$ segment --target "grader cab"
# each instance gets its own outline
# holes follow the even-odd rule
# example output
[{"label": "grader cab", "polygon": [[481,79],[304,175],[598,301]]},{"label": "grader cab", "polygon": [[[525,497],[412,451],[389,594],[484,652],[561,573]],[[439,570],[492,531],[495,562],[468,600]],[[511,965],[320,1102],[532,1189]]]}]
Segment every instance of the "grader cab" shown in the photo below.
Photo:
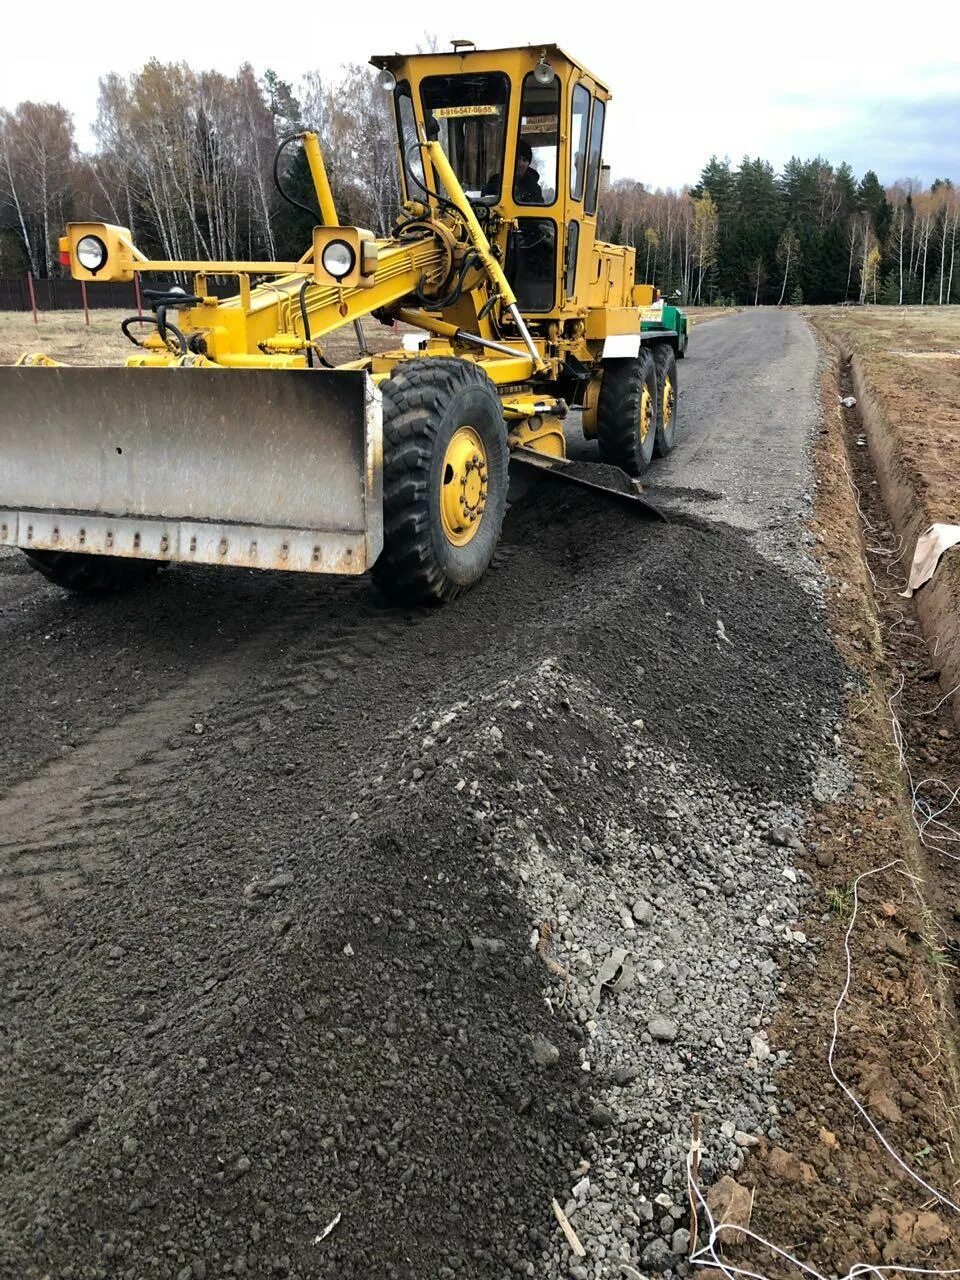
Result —
[{"label": "grader cab", "polygon": [[[71,224],[60,248],[74,278],[92,283],[149,275],[192,277],[192,293],[168,285],[146,292],[153,314],[123,322],[134,349],[124,367],[69,368],[37,353],[0,372],[0,543],[19,546],[52,581],[76,590],[108,592],[140,581],[166,561],[329,573],[371,572],[388,597],[406,602],[446,602],[482,577],[494,553],[505,513],[510,459],[563,473],[566,449],[564,419],[579,409],[584,435],[598,439],[602,459],[627,473],[618,489],[644,502],[625,478],[641,476],[653,456],[671,451],[676,433],[677,358],[686,342],[686,321],[680,312],[650,311],[656,291],[634,283],[635,251],[597,240],[602,146],[609,90],[555,45],[484,51],[457,41],[453,53],[374,57],[382,88],[393,97],[403,205],[391,237],[339,225],[318,140],[301,134],[316,192],[319,222],[301,258],[291,262],[149,260],[125,228],[92,222]],[[410,327],[394,349],[373,355],[359,332],[357,357],[334,368],[323,353],[329,334],[369,316]],[[207,291],[210,276],[235,276],[237,294],[221,300]]]}]

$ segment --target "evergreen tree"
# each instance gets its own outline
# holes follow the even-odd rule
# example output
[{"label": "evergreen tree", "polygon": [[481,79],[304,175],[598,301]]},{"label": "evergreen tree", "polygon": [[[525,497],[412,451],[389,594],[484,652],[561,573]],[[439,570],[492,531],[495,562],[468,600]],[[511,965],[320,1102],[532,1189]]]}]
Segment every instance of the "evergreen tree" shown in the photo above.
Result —
[{"label": "evergreen tree", "polygon": [[889,230],[892,211],[883,188],[875,172],[868,169],[857,188],[857,207],[870,215],[874,233],[881,244],[885,243]]}]

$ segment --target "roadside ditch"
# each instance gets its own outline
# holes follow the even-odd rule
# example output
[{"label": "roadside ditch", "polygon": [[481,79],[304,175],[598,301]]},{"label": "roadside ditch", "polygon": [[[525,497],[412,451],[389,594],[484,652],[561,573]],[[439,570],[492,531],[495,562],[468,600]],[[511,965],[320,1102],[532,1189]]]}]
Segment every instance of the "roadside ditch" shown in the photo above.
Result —
[{"label": "roadside ditch", "polygon": [[[959,838],[949,825],[960,780],[960,751],[949,703],[946,653],[954,633],[943,626],[942,600],[950,584],[942,577],[937,601],[927,594],[930,583],[911,601],[899,596],[909,568],[910,528],[923,526],[923,516],[908,517],[909,475],[894,451],[881,408],[843,352],[833,352],[822,375],[822,424],[817,449],[816,555],[827,576],[826,604],[836,645],[857,682],[841,732],[841,750],[855,778],[845,797],[820,807],[804,833],[815,894],[806,928],[822,937],[822,951],[806,985],[787,989],[770,1039],[792,1044],[791,1060],[780,1077],[782,1089],[798,1106],[784,1122],[781,1149],[760,1142],[743,1178],[754,1196],[753,1230],[824,1274],[846,1274],[857,1264],[948,1268],[958,1266],[958,1166],[957,962],[960,957],[960,914],[957,910]],[[797,1273],[787,1259],[752,1244],[729,1252],[770,1277]],[[924,627],[941,625],[940,664],[931,661]],[[830,1066],[833,1029],[830,1012],[843,991],[849,954],[851,980],[848,995],[837,1007],[837,1032]],[[865,1109],[862,1115],[841,1087],[842,1081]],[[903,1163],[890,1157],[884,1138]]]}]

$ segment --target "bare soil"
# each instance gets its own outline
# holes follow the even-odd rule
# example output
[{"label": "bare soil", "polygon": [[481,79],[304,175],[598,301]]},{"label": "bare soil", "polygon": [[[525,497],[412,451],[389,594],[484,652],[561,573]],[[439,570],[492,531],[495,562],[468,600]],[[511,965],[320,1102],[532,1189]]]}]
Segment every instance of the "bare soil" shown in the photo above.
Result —
[{"label": "bare soil", "polygon": [[694,323],[698,324],[736,314],[742,309],[738,307],[687,306],[683,308],[684,312]]},{"label": "bare soil", "polygon": [[[957,477],[960,473],[960,307],[913,308],[820,308],[810,314],[816,327],[830,342],[848,371],[849,391],[859,398],[858,412],[867,445],[874,461],[883,499],[900,542],[897,548],[898,573],[906,580],[918,535],[933,522],[960,523]],[[946,552],[932,580],[918,591],[914,605],[929,645],[931,666],[940,674],[944,691],[960,686],[960,552],[955,549]],[[956,723],[960,727],[960,699],[953,700]]]},{"label": "bare soil", "polygon": [[812,323],[848,356],[854,356],[864,381],[881,402],[885,416],[896,434],[897,463],[926,522],[958,520],[957,478],[960,473],[960,306],[910,307],[815,308],[809,312]]}]

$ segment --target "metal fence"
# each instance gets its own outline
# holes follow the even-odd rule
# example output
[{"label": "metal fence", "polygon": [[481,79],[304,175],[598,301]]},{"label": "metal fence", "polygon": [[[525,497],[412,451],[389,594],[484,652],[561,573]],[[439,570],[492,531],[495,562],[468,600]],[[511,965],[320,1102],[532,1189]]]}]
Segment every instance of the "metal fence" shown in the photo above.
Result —
[{"label": "metal fence", "polygon": [[[64,278],[40,278],[23,275],[14,277],[0,277],[0,311],[28,311],[32,310],[31,283],[37,311],[84,309],[84,287],[80,282]],[[135,282],[125,283],[90,283],[85,286],[87,309],[118,308],[137,311],[138,302]],[[237,293],[236,281],[221,283],[208,279],[207,288],[209,293],[222,297]]]},{"label": "metal fence", "polygon": [[[54,310],[83,309],[82,283],[69,279],[48,278],[44,279],[33,277],[32,283],[37,309],[41,311]],[[134,283],[104,283],[87,285],[86,291],[88,308],[127,308],[136,311],[137,301]],[[32,307],[29,278],[25,275],[17,277],[0,277],[0,310],[30,311]]]}]

